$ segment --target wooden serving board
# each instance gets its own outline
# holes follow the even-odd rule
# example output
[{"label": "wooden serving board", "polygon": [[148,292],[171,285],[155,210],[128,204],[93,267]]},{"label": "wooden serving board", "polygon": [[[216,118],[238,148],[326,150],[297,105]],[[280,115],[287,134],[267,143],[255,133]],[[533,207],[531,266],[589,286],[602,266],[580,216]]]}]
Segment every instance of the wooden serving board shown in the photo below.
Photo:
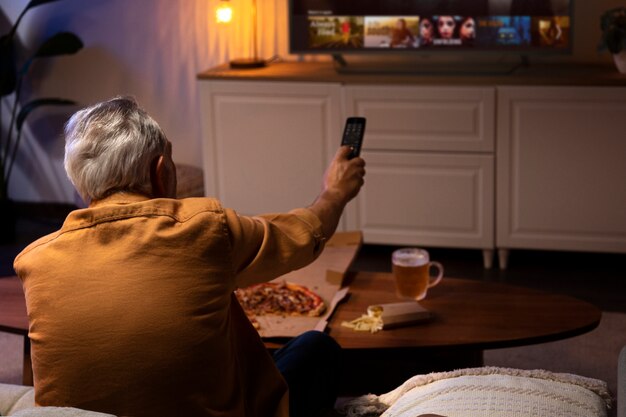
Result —
[{"label": "wooden serving board", "polygon": [[319,295],[324,301],[327,308],[325,313],[320,317],[301,317],[269,315],[256,317],[260,326],[259,333],[262,337],[294,337],[309,330],[324,330],[327,319],[340,299],[348,295],[346,290],[338,294],[346,274],[362,245],[363,238],[361,232],[343,232],[336,234],[328,241],[324,250],[316,261],[304,268],[291,272],[276,279],[273,281],[285,281],[304,285]]}]

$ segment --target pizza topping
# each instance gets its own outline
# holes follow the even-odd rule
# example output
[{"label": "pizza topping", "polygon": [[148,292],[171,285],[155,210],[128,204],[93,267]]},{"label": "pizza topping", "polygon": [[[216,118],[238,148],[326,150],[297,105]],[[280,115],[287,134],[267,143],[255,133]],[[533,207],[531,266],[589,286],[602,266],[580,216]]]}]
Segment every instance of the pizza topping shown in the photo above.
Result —
[{"label": "pizza topping", "polygon": [[273,282],[258,284],[245,288],[237,289],[235,292],[237,299],[250,319],[262,315],[305,316],[315,317],[321,315],[325,309],[324,301],[317,294],[305,287],[298,284],[283,282]]}]

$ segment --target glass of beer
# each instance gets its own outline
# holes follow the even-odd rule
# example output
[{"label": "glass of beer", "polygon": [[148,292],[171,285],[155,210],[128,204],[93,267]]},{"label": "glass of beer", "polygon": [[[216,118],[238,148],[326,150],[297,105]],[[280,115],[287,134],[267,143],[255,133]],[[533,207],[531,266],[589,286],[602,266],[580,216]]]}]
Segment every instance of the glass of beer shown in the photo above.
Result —
[{"label": "glass of beer", "polygon": [[[430,262],[428,251],[416,248],[404,248],[393,251],[392,258],[392,267],[396,282],[397,295],[401,298],[406,298],[416,300],[421,300],[425,298],[427,293],[428,288],[433,287],[439,283],[443,277],[443,266],[437,262]],[[436,267],[439,274],[435,277],[431,277],[430,272],[431,267]]]}]

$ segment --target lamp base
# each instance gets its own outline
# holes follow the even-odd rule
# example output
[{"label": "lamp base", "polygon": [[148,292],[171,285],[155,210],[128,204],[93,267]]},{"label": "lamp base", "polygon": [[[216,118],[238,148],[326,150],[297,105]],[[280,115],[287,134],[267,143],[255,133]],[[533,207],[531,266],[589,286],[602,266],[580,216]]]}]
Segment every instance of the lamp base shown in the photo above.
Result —
[{"label": "lamp base", "polygon": [[242,59],[237,59],[230,61],[230,68],[235,69],[248,69],[261,68],[266,66],[267,64],[265,60],[254,58],[240,58]]}]

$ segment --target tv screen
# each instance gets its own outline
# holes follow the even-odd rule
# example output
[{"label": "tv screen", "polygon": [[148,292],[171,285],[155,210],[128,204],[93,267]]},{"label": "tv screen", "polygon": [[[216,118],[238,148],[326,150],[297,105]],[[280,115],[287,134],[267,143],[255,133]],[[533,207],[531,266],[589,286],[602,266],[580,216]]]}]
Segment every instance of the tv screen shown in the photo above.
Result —
[{"label": "tv screen", "polygon": [[295,53],[324,53],[331,54],[402,51],[446,51],[463,50],[517,52],[521,54],[540,51],[567,52],[571,50],[572,0],[290,0],[290,52]]}]

